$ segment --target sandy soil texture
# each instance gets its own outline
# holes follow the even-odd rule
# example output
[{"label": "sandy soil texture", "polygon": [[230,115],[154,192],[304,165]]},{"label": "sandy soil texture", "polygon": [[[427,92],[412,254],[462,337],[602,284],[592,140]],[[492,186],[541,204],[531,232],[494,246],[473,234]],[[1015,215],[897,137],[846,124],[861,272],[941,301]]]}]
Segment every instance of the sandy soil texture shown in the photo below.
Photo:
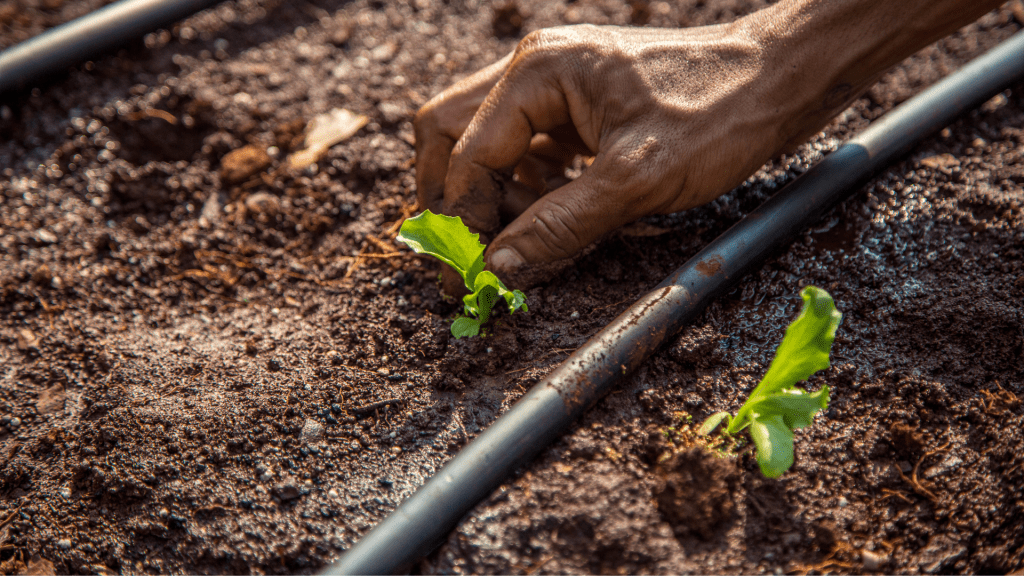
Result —
[{"label": "sandy soil texture", "polygon": [[[312,573],[337,557],[579,345],[712,239],[867,123],[1020,29],[1010,5],[904,61],[806,146],[765,166],[742,186],[705,207],[646,221],[604,241],[565,276],[528,291],[529,314],[499,317],[487,338],[454,340],[447,322],[459,307],[439,295],[436,264],[396,245],[397,224],[415,209],[412,115],[433,93],[510,51],[531,29],[571,23],[672,26],[725,22],[763,5],[756,1],[521,1],[512,8],[469,0],[430,2],[232,0],[0,105],[0,573],[53,569],[59,573]],[[1016,85],[916,148],[711,308],[589,413],[574,429],[469,514],[441,548],[413,568],[418,572],[495,573],[1006,573],[1024,568],[1024,269],[1024,89]],[[833,366],[808,384],[832,386],[832,405],[798,436],[795,467],[780,480],[764,480],[749,450],[727,459],[693,447],[692,422],[739,405],[762,375],[807,283],[828,289],[845,315],[833,352]],[[370,117],[367,125],[306,170],[284,166],[308,120],[337,106]],[[10,45],[104,2],[0,1],[0,46]]]}]

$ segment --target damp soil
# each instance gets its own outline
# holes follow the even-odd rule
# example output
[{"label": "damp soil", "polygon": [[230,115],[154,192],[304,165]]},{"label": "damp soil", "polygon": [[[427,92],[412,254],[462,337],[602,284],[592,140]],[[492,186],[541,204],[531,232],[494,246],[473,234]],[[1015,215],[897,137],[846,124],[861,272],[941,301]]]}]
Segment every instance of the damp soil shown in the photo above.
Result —
[{"label": "damp soil", "polygon": [[[701,208],[646,221],[602,242],[563,276],[527,292],[530,313],[497,319],[486,338],[455,341],[446,326],[458,307],[438,295],[437,266],[395,246],[396,224],[415,207],[412,115],[433,93],[511,50],[522,35],[545,26],[576,23],[675,26],[729,21],[762,5],[747,1],[655,2],[372,2],[235,0],[72,71],[59,80],[3,102],[0,115],[0,572],[51,568],[60,573],[311,573],[335,559],[588,338],[712,239],[870,121],[1020,29],[1010,7],[993,13],[899,65],[808,145],[767,165],[736,190]],[[1024,269],[1024,86],[1019,84],[929,139],[714,304],[594,408],[567,434],[472,511],[439,549],[412,569],[419,572],[492,573],[1006,573],[1024,569]],[[778,481],[761,478],[751,452],[695,447],[691,426],[716,411],[736,409],[764,372],[785,325],[798,311],[800,287],[813,283],[830,291],[845,316],[833,350],[833,366],[807,384],[832,387],[832,404],[796,441],[796,465]],[[371,122],[311,168],[294,174],[281,166],[306,121],[337,106],[367,115]],[[102,3],[19,0],[0,3],[0,46],[10,44]]]}]

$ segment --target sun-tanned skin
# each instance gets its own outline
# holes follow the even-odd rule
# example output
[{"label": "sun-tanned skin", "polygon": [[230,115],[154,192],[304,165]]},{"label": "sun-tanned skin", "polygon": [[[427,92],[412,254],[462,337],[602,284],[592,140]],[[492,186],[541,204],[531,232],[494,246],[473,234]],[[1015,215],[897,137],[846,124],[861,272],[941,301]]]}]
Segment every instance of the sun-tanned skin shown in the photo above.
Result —
[{"label": "sun-tanned skin", "polygon": [[[421,207],[462,217],[466,224],[493,239],[486,253],[488,267],[516,288],[541,282],[569,264],[587,246],[617,228],[645,215],[675,212],[706,203],[735,187],[771,158],[802,143],[825,126],[892,65],[1000,5],[1003,0],[784,0],[730,24],[675,30],[580,25],[544,29],[526,35],[512,54],[454,85],[429,101],[416,116],[417,187]],[[583,174],[571,182],[559,177],[577,154],[595,157]],[[446,288],[455,293],[462,279],[446,277]],[[501,231],[502,217],[514,220]]]}]

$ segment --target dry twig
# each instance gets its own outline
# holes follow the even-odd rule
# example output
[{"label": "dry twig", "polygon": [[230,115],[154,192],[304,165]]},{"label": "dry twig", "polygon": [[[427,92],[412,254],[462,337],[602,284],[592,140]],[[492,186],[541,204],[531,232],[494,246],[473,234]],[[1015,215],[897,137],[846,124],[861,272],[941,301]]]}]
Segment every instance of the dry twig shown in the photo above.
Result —
[{"label": "dry twig", "polygon": [[399,404],[405,402],[405,399],[401,398],[396,398],[376,402],[354,408],[351,410],[354,414],[361,415],[369,413],[388,406]]}]

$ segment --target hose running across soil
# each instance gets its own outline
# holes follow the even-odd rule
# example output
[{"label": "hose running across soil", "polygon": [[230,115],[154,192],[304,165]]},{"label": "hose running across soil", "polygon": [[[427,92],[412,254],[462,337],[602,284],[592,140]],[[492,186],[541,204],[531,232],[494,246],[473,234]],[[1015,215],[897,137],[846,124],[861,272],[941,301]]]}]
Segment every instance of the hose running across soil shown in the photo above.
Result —
[{"label": "hose running across soil", "polygon": [[220,2],[222,0],[121,0],[47,31],[35,37],[0,52],[0,94],[22,90],[47,77],[63,72],[68,68],[122,46],[148,33],[169,25]]},{"label": "hose running across soil", "polygon": [[555,439],[621,379],[640,366],[666,340],[695,318],[715,297],[726,292],[746,274],[787,245],[792,238],[852,194],[875,173],[901,157],[923,139],[953,122],[956,118],[1024,78],[1024,32],[1020,32],[992,50],[890,112],[813,167],[720,236],[591,339],[523,397],[335,563],[327,567],[323,574],[371,574],[394,573],[407,568],[438,545],[469,510]]}]

